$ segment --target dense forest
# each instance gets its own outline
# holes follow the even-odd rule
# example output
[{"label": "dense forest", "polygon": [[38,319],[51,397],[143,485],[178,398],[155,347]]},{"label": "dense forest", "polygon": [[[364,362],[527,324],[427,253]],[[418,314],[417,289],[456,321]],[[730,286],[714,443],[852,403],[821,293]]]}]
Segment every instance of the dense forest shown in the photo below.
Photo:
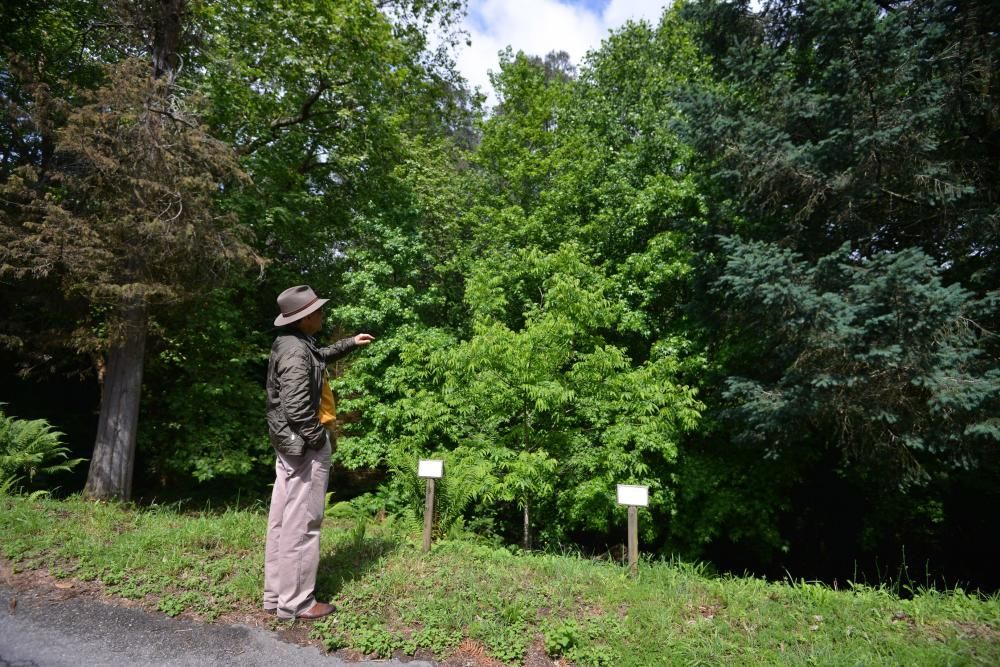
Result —
[{"label": "dense forest", "polygon": [[[325,341],[367,330],[378,342],[336,366],[341,427],[332,497],[390,513],[420,512],[417,458],[444,458],[437,527],[531,548],[606,553],[624,540],[624,511],[614,503],[615,483],[648,484],[651,506],[639,518],[644,551],[711,562],[719,570],[843,582],[899,579],[910,585],[1000,587],[1000,362],[1000,5],[989,0],[690,0],[665,8],[657,25],[630,22],[577,64],[563,54],[501,53],[492,107],[460,77],[453,61],[464,6],[461,0],[28,0],[4,4],[0,20],[0,401],[6,418],[45,419],[65,435],[66,455],[88,459],[71,473],[22,477],[23,488],[142,500],[209,499],[216,504],[265,500],[274,465],[264,419],[264,379],[278,292],[304,282],[331,299]],[[1,428],[0,456],[15,457],[20,441]]]}]

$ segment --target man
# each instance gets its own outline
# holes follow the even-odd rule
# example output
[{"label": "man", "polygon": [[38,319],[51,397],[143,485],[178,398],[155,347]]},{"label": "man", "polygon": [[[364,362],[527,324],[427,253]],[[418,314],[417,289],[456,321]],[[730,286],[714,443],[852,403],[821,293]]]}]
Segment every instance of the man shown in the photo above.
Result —
[{"label": "man", "polygon": [[308,285],[301,285],[284,290],[277,298],[280,314],[274,324],[282,328],[272,347],[267,374],[267,418],[271,442],[277,454],[276,475],[268,521],[265,560],[264,609],[283,619],[315,619],[331,614],[333,605],[315,600],[314,590],[319,560],[320,534],[332,452],[335,441],[332,431],[336,418],[334,398],[329,386],[326,365],[358,347],[367,345],[375,339],[365,333],[341,340],[328,347],[318,347],[313,337],[322,329],[323,306],[329,299],[319,299]]}]

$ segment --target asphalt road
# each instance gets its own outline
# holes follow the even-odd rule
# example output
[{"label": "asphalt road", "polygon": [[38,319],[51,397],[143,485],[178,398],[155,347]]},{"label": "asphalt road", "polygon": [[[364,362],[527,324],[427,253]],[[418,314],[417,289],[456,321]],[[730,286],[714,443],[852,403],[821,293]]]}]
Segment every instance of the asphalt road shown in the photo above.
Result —
[{"label": "asphalt road", "polygon": [[[347,662],[324,654],[314,647],[305,647],[283,642],[273,633],[263,629],[237,625],[209,624],[171,618],[137,609],[115,606],[84,597],[58,600],[30,591],[16,591],[0,585],[0,667],[131,667],[135,665],[174,667],[201,667],[212,665],[267,666],[290,664],[299,667],[324,666],[380,667],[384,666],[431,667],[433,663],[416,660],[405,663],[395,660],[359,662]],[[10,603],[16,595],[16,606]]]}]

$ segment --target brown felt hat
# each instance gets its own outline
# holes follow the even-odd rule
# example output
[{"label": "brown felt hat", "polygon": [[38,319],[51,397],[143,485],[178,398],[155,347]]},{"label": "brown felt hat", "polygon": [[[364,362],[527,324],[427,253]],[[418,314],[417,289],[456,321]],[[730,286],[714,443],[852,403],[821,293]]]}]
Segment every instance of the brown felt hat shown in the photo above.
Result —
[{"label": "brown felt hat", "polygon": [[277,298],[277,303],[281,313],[274,321],[275,326],[281,326],[289,324],[305,317],[322,307],[329,299],[319,299],[309,285],[299,285],[285,290]]}]

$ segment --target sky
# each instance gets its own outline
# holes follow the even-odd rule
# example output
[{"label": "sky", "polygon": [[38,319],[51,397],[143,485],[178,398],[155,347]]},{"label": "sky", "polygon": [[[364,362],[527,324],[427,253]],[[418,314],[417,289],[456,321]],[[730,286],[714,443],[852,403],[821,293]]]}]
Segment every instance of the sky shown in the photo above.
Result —
[{"label": "sky", "polygon": [[616,29],[630,19],[645,19],[655,24],[662,13],[663,6],[673,0],[468,0],[468,12],[463,26],[471,38],[471,46],[460,46],[456,53],[459,70],[473,87],[478,86],[488,97],[487,103],[492,106],[496,101],[487,71],[499,69],[497,53],[509,45],[516,51],[521,50],[531,55],[543,56],[552,51],[564,50],[569,54],[574,65],[579,67],[587,51],[598,48],[611,29]]}]

